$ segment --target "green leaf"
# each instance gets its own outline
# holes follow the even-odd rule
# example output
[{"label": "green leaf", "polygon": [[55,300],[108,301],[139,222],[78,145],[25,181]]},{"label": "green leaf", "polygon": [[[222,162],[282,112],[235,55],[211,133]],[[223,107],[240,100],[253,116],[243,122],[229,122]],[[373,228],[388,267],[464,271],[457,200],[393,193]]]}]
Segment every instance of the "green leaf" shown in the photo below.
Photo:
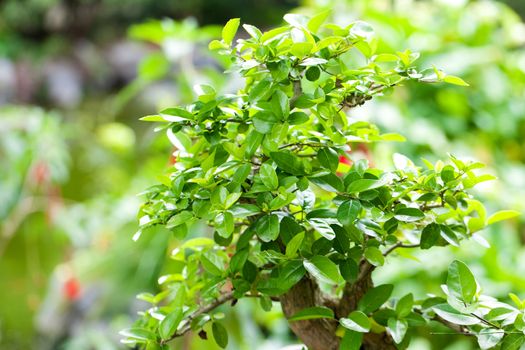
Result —
[{"label": "green leaf", "polygon": [[222,213],[217,216],[215,220],[217,233],[222,237],[225,238],[229,238],[232,234],[234,230],[234,222],[233,215],[231,212],[227,211],[223,213]]},{"label": "green leaf", "polygon": [[329,223],[330,222],[325,219],[318,218],[315,218],[308,220],[309,224],[320,234],[324,237],[329,240],[333,240],[335,237],[335,233],[333,229],[329,224]]},{"label": "green leaf", "polygon": [[214,206],[220,207],[222,208],[223,207],[227,197],[229,193],[226,187],[219,185],[213,191],[210,198],[211,202]]},{"label": "green leaf", "polygon": [[329,284],[339,284],[343,280],[338,268],[336,264],[327,257],[325,256],[317,255],[310,258],[312,259],[302,261],[305,268],[313,277],[322,282]]},{"label": "green leaf", "polygon": [[384,304],[389,298],[393,290],[393,285],[389,284],[385,284],[369,289],[363,297],[359,300],[358,305],[358,309],[366,314],[368,314],[376,310]]},{"label": "green leaf", "polygon": [[384,183],[379,180],[371,179],[359,179],[350,183],[347,188],[347,192],[352,193],[357,193],[376,188],[380,187],[384,185]]},{"label": "green leaf", "polygon": [[335,218],[336,214],[334,210],[325,208],[320,208],[309,211],[306,216],[308,220],[315,218],[324,218],[322,219],[331,218]]},{"label": "green leaf", "polygon": [[329,173],[327,174],[317,175],[309,177],[308,179],[315,184],[320,187],[324,190],[330,192],[340,192],[344,191],[344,186],[343,181],[340,177],[333,173]]},{"label": "green leaf", "polygon": [[260,213],[261,209],[255,205],[253,204],[238,204],[230,208],[230,212],[234,215],[234,217],[240,218],[244,218],[246,217],[255,215]]},{"label": "green leaf", "polygon": [[304,228],[300,225],[297,222],[294,218],[288,216],[284,216],[281,220],[280,225],[280,233],[284,243],[286,244],[296,235],[304,231]]},{"label": "green leaf", "polygon": [[255,229],[257,235],[263,242],[267,242],[274,241],[279,235],[279,219],[277,215],[273,214],[269,214],[261,217],[257,220],[256,224]]},{"label": "green leaf", "polygon": [[186,223],[193,218],[193,213],[189,211],[183,211],[177,214],[176,214],[170,218],[166,224],[167,229],[168,228],[172,228]]},{"label": "green leaf", "polygon": [[271,132],[274,125],[278,123],[279,119],[273,114],[269,112],[263,111],[256,113],[253,118],[253,124],[255,128],[259,133],[263,134],[267,134]]},{"label": "green leaf", "polygon": [[298,65],[303,66],[309,67],[311,66],[315,66],[323,64],[327,64],[325,63],[329,62],[325,59],[314,57],[310,57],[305,59]]},{"label": "green leaf", "polygon": [[253,102],[257,101],[260,99],[269,92],[271,84],[271,82],[268,78],[263,80],[262,80],[250,89],[248,99]]},{"label": "green leaf", "polygon": [[525,299],[523,302],[516,294],[512,293],[507,294],[514,303],[518,309],[524,309],[525,307]]},{"label": "green leaf", "polygon": [[309,180],[328,192],[340,192],[344,191],[344,185],[342,179],[333,173],[329,173],[320,176],[318,175],[310,177],[309,176]]},{"label": "green leaf", "polygon": [[270,152],[270,156],[275,163],[276,163],[278,167],[284,171],[293,175],[300,176],[305,175],[305,171],[304,166],[300,159],[294,155],[288,152]]},{"label": "green leaf", "polygon": [[223,49],[227,49],[230,47],[223,42],[218,40],[212,40],[208,45],[208,49],[211,51],[219,50]]},{"label": "green leaf", "polygon": [[306,70],[305,75],[306,79],[310,81],[314,81],[318,80],[321,74],[319,67],[315,66],[311,66]]},{"label": "green leaf", "polygon": [[358,332],[365,333],[369,331],[371,326],[371,323],[369,319],[363,312],[359,311],[354,311],[346,318],[341,318],[339,321],[342,326],[350,330],[356,331]]},{"label": "green leaf", "polygon": [[334,311],[326,307],[309,307],[311,308],[306,308],[299,311],[290,317],[288,320],[290,322],[305,320],[325,318],[334,319]]},{"label": "green leaf", "polygon": [[472,217],[468,219],[468,222],[467,226],[470,233],[473,233],[481,230],[486,227],[485,223],[485,220],[481,218],[476,217]]},{"label": "green leaf", "polygon": [[403,319],[389,318],[387,324],[387,328],[391,335],[393,340],[397,344],[401,343],[403,339],[405,336],[408,326],[407,321]]},{"label": "green leaf", "polygon": [[418,221],[424,218],[425,214],[419,209],[415,208],[401,208],[395,211],[395,218],[400,221],[407,222],[411,222]]},{"label": "green leaf", "polygon": [[205,84],[195,84],[193,88],[195,92],[198,96],[198,100],[204,103],[206,103],[210,102],[214,100],[216,96],[216,91],[212,86]]},{"label": "green leaf", "polygon": [[257,130],[252,130],[248,135],[245,141],[245,156],[246,158],[250,158],[254,155],[258,148],[261,144],[264,137],[264,134],[261,133],[256,131]]},{"label": "green leaf", "polygon": [[469,86],[469,84],[467,83],[462,79],[456,76],[450,75],[448,75],[443,78],[443,82],[445,82],[451,84],[462,86]]},{"label": "green leaf", "polygon": [[272,41],[270,40],[279,37],[279,35],[289,31],[289,28],[286,26],[281,26],[283,27],[278,27],[265,32],[262,36],[261,39],[262,42],[265,43],[268,41]]},{"label": "green leaf", "polygon": [[267,163],[263,163],[265,164],[262,164],[259,171],[261,180],[266,187],[271,190],[275,190],[277,189],[279,184],[277,175],[274,168],[269,164]]},{"label": "green leaf", "polygon": [[138,119],[142,121],[155,122],[170,122],[163,117],[159,115],[147,115],[149,116],[145,116]]},{"label": "green leaf", "polygon": [[294,285],[302,279],[306,272],[302,263],[298,260],[289,261],[285,262],[279,270],[279,279],[281,288],[283,288],[285,292]]},{"label": "green leaf", "polygon": [[467,303],[471,303],[477,291],[477,284],[474,276],[470,270],[467,265],[460,261],[456,260],[450,264],[448,271],[447,284],[449,293],[453,296]]},{"label": "green leaf", "polygon": [[507,334],[504,338],[502,343],[501,344],[501,350],[518,350],[525,341],[525,337],[521,334]]},{"label": "green leaf", "polygon": [[339,163],[339,158],[336,152],[332,149],[328,147],[324,147],[319,150],[317,154],[317,158],[320,163],[324,168],[328,169],[333,172],[337,170]]},{"label": "green leaf", "polygon": [[305,56],[309,55],[313,48],[314,47],[312,43],[306,42],[298,42],[291,45],[290,52],[295,56],[300,59],[304,58]]},{"label": "green leaf", "polygon": [[307,24],[307,28],[312,32],[317,32],[321,26],[330,15],[331,14],[331,10],[326,10],[317,14],[310,19]]},{"label": "green leaf", "polygon": [[178,326],[182,319],[183,315],[182,308],[176,307],[172,312],[165,316],[165,317],[159,324],[159,334],[162,339],[169,339],[176,331]]},{"label": "green leaf", "polygon": [[370,38],[374,33],[374,31],[371,25],[363,21],[355,21],[351,26],[350,33],[353,35],[360,37],[366,38]]},{"label": "green leaf", "polygon": [[276,115],[282,118],[286,118],[289,116],[290,110],[289,103],[289,99],[285,93],[279,89],[277,89],[274,93],[272,97],[271,102],[272,112]]},{"label": "green leaf", "polygon": [[221,324],[217,322],[213,322],[212,325],[212,332],[216,343],[222,348],[226,348],[226,347],[228,343],[228,334],[226,328]]},{"label": "green leaf", "polygon": [[339,263],[339,267],[341,274],[345,280],[346,281],[352,283],[356,280],[358,276],[359,270],[357,263],[351,258],[347,258],[347,259],[342,261]]},{"label": "green leaf", "polygon": [[286,248],[286,256],[290,258],[291,258],[295,257],[296,253],[300,247],[303,241],[305,236],[305,232],[301,232],[297,234],[287,243]]},{"label": "green leaf", "polygon": [[454,232],[449,226],[445,225],[440,225],[440,229],[441,237],[445,240],[450,244],[457,247],[459,246],[459,240],[457,236]]},{"label": "green leaf", "polygon": [[379,136],[379,140],[383,141],[396,142],[405,142],[406,140],[407,139],[403,136],[399,134],[393,133],[385,133],[380,135]]},{"label": "green leaf", "polygon": [[258,40],[259,39],[261,38],[262,34],[262,33],[257,27],[247,24],[243,24],[243,27],[250,36]]},{"label": "green leaf", "polygon": [[358,216],[361,210],[361,203],[356,200],[349,200],[342,203],[339,207],[337,213],[337,218],[340,223],[344,226],[348,226],[354,223]]},{"label": "green leaf", "polygon": [[274,79],[275,81],[279,82],[284,80],[288,78],[290,71],[291,67],[290,66],[290,62],[286,60],[280,60],[276,62],[267,62],[266,65],[270,71],[270,73]]},{"label": "green leaf", "polygon": [[243,164],[238,167],[233,176],[231,179],[232,182],[239,185],[243,183],[249,175],[252,169],[252,165],[250,164]]},{"label": "green leaf", "polygon": [[300,111],[297,111],[292,113],[288,116],[288,120],[287,120],[290,125],[299,125],[304,123],[308,121],[309,120],[309,116],[305,113]]},{"label": "green leaf", "polygon": [[449,165],[446,165],[441,171],[440,176],[443,181],[445,184],[452,181],[456,180],[456,174],[453,166]]},{"label": "green leaf", "polygon": [[125,337],[130,338],[134,340],[144,342],[150,340],[155,340],[156,336],[153,332],[147,329],[143,328],[133,327],[135,328],[131,328],[125,329],[119,332],[119,334]]},{"label": "green leaf", "polygon": [[361,347],[363,337],[363,333],[349,330],[346,330],[341,342],[339,350],[359,350]]},{"label": "green leaf", "polygon": [[364,255],[365,257],[372,265],[377,266],[382,266],[384,263],[384,257],[382,253],[377,247],[372,246],[365,248]]},{"label": "green leaf", "polygon": [[487,224],[492,224],[500,221],[505,220],[516,217],[521,215],[521,213],[517,211],[513,210],[503,210],[495,213],[490,216],[487,220]]},{"label": "green leaf", "polygon": [[498,330],[490,328],[485,328],[480,331],[477,336],[478,343],[481,349],[485,350],[486,349],[490,349],[496,346],[501,340],[505,334],[505,330]]},{"label": "green leaf", "polygon": [[430,223],[429,225],[425,226],[426,227],[422,230],[420,244],[421,249],[428,249],[434,246],[438,241],[440,237],[441,233],[441,231],[439,225],[435,223]]},{"label": "green leaf", "polygon": [[220,276],[223,274],[224,266],[222,262],[219,257],[218,257],[216,252],[212,251],[208,251],[200,256],[200,261],[205,270],[209,273],[216,276]]},{"label": "green leaf", "polygon": [[173,234],[174,237],[180,240],[184,239],[187,235],[188,231],[188,225],[186,224],[182,224],[169,229]]},{"label": "green leaf", "polygon": [[383,54],[379,54],[374,56],[373,61],[376,62],[394,62],[398,60],[399,59],[398,56],[397,56],[393,54],[385,53]]},{"label": "green leaf", "polygon": [[477,318],[467,315],[463,314],[456,310],[451,306],[447,304],[438,304],[440,305],[433,306],[432,309],[436,314],[445,320],[458,325],[472,325],[477,324],[480,322]]},{"label": "green leaf", "polygon": [[414,299],[412,293],[409,293],[397,301],[395,310],[398,317],[399,318],[403,318],[409,315],[412,310],[414,303]]},{"label": "green leaf", "polygon": [[248,248],[244,248],[244,249],[239,250],[232,256],[229,267],[232,272],[235,272],[240,271],[246,262],[249,254],[249,250]]},{"label": "green leaf", "polygon": [[228,21],[222,30],[222,38],[224,42],[229,46],[232,42],[235,36],[237,31],[240,24],[240,19],[238,18],[233,18]]},{"label": "green leaf", "polygon": [[283,18],[286,22],[295,27],[302,28],[306,26],[308,21],[308,17],[299,14],[287,13],[289,14],[285,14]]},{"label": "green leaf", "polygon": [[334,224],[332,225],[330,225],[330,226],[335,234],[335,238],[333,241],[333,246],[335,250],[342,254],[346,254],[348,252],[350,245],[350,240],[347,231],[342,227],[338,225]]},{"label": "green leaf", "polygon": [[224,209],[228,209],[234,205],[238,201],[242,194],[242,192],[234,192],[236,193],[231,193],[226,196],[226,199],[224,203]]},{"label": "green leaf", "polygon": [[168,117],[168,116],[175,117],[179,117],[183,119],[193,119],[193,116],[194,117],[192,113],[184,109],[180,108],[170,107],[172,108],[168,108],[164,109],[159,113],[163,115],[163,116],[165,120],[176,122],[181,120]]}]

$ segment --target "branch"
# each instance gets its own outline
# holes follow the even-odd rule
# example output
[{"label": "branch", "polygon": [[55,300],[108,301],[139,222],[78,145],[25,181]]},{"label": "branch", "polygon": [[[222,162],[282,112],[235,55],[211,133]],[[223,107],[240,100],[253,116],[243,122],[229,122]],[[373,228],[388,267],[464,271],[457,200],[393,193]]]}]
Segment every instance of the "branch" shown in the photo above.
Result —
[{"label": "branch", "polygon": [[368,262],[365,259],[357,279],[355,283],[357,283],[363,280],[369,276],[373,271],[375,268],[376,267]]},{"label": "branch", "polygon": [[497,329],[501,329],[501,327],[485,319],[484,318],[473,313],[470,313],[470,315],[476,318],[482,322],[490,327],[496,328]]},{"label": "branch", "polygon": [[[444,319],[437,315],[433,316],[435,317],[429,318],[429,320],[438,322],[447,327],[451,329],[457,333],[470,336],[474,336],[475,334],[470,331],[466,326],[455,324]],[[423,312],[422,311],[418,309],[414,309],[413,311],[423,316]]]},{"label": "branch", "polygon": [[[367,261],[363,260],[361,267],[360,272],[356,281],[356,283],[363,280],[369,276],[374,270],[375,266],[371,264]],[[412,248],[419,247],[419,244],[404,244],[401,242],[399,242],[387,249],[383,254],[385,256],[389,255],[393,251],[398,248]]]},{"label": "branch", "polygon": [[191,321],[197,317],[201,315],[209,312],[229,301],[235,299],[234,295],[234,291],[231,291],[221,295],[211,303],[203,306],[187,318],[185,326],[178,331],[177,331],[169,338],[161,341],[161,346],[172,340],[178,337],[182,336],[191,330]]},{"label": "branch", "polygon": [[[224,304],[229,301],[236,300],[234,295],[234,291],[230,291],[221,295],[211,303],[203,306],[192,314],[187,317],[185,326],[178,331],[177,331],[169,338],[161,341],[161,346],[176,338],[184,335],[191,330],[191,321],[201,315],[209,312]],[[259,298],[262,296],[259,294],[247,294],[242,296],[245,297]],[[270,297],[271,301],[278,302],[281,300],[276,297]]]},{"label": "branch", "polygon": [[290,110],[292,110],[295,106],[295,104],[298,98],[300,97],[302,93],[301,82],[300,80],[293,80],[293,95],[290,100]]},{"label": "branch", "polygon": [[400,248],[415,248],[420,246],[420,244],[403,244],[402,242],[398,242],[386,250],[383,254],[385,256],[386,256],[393,252],[395,249]]},{"label": "branch", "polygon": [[279,146],[279,149],[284,149],[284,148],[296,146],[300,148],[305,147],[317,148],[323,147],[327,146],[321,143],[307,142],[293,142],[295,143],[290,143]]}]

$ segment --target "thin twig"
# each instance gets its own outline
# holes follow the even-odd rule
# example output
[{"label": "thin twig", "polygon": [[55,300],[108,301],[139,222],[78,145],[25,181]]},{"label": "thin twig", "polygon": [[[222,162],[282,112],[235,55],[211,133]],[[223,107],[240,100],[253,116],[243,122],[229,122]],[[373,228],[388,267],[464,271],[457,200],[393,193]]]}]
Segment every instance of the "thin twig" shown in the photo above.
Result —
[{"label": "thin twig", "polygon": [[180,330],[176,332],[169,338],[161,341],[161,346],[172,340],[178,337],[182,336],[191,330],[191,321],[197,317],[201,315],[209,312],[229,301],[234,299],[234,291],[231,291],[221,295],[211,303],[203,306],[187,318],[185,326],[180,329]]},{"label": "thin twig", "polygon": [[485,324],[489,326],[497,329],[501,329],[501,327],[473,313],[470,313],[470,315],[476,318]]},{"label": "thin twig", "polygon": [[419,244],[403,244],[402,242],[398,242],[386,250],[383,254],[385,256],[389,255],[392,252],[396,249],[399,248],[416,248],[420,246]]},{"label": "thin twig", "polygon": [[[169,338],[161,341],[161,345],[163,345],[178,337],[183,336],[191,330],[191,321],[196,318],[203,314],[207,313],[228,302],[236,299],[234,291],[230,291],[221,295],[211,303],[203,306],[192,314],[187,317],[185,325],[181,329],[177,331]],[[242,297],[260,298],[262,296],[259,294],[247,294]],[[273,301],[278,302],[280,298],[273,297],[269,297]]]}]

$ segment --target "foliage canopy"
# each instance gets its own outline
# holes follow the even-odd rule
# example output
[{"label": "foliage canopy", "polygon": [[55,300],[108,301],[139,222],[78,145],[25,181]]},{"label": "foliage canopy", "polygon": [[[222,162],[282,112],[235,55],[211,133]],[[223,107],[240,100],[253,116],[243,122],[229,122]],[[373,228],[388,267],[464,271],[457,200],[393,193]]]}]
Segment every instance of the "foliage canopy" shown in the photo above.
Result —
[{"label": "foliage canopy", "polygon": [[[481,288],[469,268],[457,259],[450,266],[443,295],[415,301],[411,293],[397,299],[391,298],[394,285],[373,285],[371,273],[386,264],[388,255],[400,251],[409,256],[409,249],[430,249],[435,246],[457,246],[490,224],[517,215],[511,210],[488,215],[483,205],[468,192],[473,187],[494,177],[476,172],[483,164],[463,161],[450,155],[449,161],[416,165],[407,157],[395,154],[393,170],[374,169],[366,159],[353,159],[352,146],[381,141],[404,141],[402,135],[381,133],[374,124],[353,119],[348,111],[379,95],[385,95],[400,84],[411,81],[424,83],[441,82],[467,86],[463,80],[434,68],[417,69],[417,52],[376,53],[377,40],[371,27],[361,20],[344,27],[325,23],[328,11],[311,18],[290,13],[284,17],[287,25],[264,32],[251,25],[242,25],[249,37],[235,41],[240,19],[231,19],[222,30],[222,40],[211,41],[209,47],[233,61],[229,72],[242,75],[246,85],[236,94],[219,96],[211,85],[196,85],[198,100],[189,105],[169,108],[142,120],[160,122],[177,151],[177,161],[170,173],[161,178],[161,183],[143,192],[146,200],[139,212],[141,227],[135,238],[152,225],[164,225],[180,240],[191,237],[171,253],[180,266],[180,272],[163,276],[159,281],[165,289],[157,295],[141,294],[140,298],[152,304],[133,328],[123,331],[124,342],[162,348],[173,339],[193,330],[205,338],[210,331],[219,347],[227,347],[229,334],[220,321],[223,314],[215,310],[221,305],[243,298],[258,298],[266,311],[279,301],[294,333],[311,349],[381,349],[406,348],[410,342],[410,330],[435,320],[462,334],[475,335],[481,348],[517,349],[525,340],[524,301],[514,298],[516,306],[508,305],[481,294]],[[192,236],[192,226],[201,221],[213,229],[213,238]]]}]

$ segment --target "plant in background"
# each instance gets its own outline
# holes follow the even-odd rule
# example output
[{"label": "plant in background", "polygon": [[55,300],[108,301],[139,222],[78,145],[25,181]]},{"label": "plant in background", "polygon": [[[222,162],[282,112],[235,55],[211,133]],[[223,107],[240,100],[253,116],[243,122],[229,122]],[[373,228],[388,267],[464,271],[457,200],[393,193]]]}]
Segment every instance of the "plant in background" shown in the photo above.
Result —
[{"label": "plant in background", "polygon": [[[176,165],[161,183],[145,191],[146,201],[139,212],[141,228],[135,238],[150,226],[162,225],[170,229],[178,240],[190,237],[171,253],[179,269],[159,280],[164,289],[158,295],[142,294],[140,298],[153,304],[131,328],[122,332],[125,343],[164,348],[168,342],[191,331],[206,339],[210,332],[218,346],[227,347],[228,334],[217,308],[244,298],[257,298],[265,311],[279,302],[293,332],[310,349],[382,349],[407,348],[412,330],[436,321],[462,334],[477,336],[481,348],[517,349],[525,340],[523,310],[525,303],[514,296],[515,308],[483,295],[476,279],[465,264],[455,260],[450,266],[443,297],[435,296],[416,301],[412,294],[392,299],[393,284],[374,285],[371,272],[382,267],[391,254],[448,245],[457,246],[464,240],[474,237],[487,225],[516,215],[514,211],[504,211],[488,216],[482,204],[469,194],[470,188],[493,177],[475,173],[483,164],[463,161],[451,156],[448,162],[427,162],[420,168],[402,154],[394,157],[395,170],[373,169],[366,160],[352,159],[351,166],[340,160],[349,157],[350,144],[404,140],[399,134],[381,134],[375,125],[352,119],[348,112],[377,95],[384,95],[405,81],[438,82],[466,85],[465,81],[433,68],[419,71],[413,62],[418,58],[417,52],[375,53],[377,40],[370,26],[360,20],[345,27],[324,23],[327,12],[310,18],[292,14],[284,16],[288,25],[263,32],[251,25],[243,25],[250,37],[233,43],[240,19],[230,20],[223,29],[221,41],[210,42],[210,48],[232,59],[231,70],[245,77],[245,87],[236,94],[218,96],[212,86],[197,85],[198,100],[189,106],[169,108],[143,120],[163,123],[169,138],[178,149]],[[193,224],[204,221],[212,230],[214,239],[192,235]]]}]

